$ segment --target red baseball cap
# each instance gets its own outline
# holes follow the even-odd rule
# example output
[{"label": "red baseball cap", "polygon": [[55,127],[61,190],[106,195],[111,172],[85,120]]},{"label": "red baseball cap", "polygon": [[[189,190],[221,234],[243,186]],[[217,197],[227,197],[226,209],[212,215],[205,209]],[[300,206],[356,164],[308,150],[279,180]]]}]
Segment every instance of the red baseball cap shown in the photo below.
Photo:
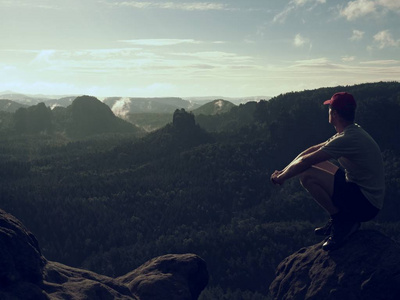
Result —
[{"label": "red baseball cap", "polygon": [[356,107],[356,103],[354,98],[352,94],[345,92],[339,92],[334,94],[331,98],[331,99],[324,101],[323,105],[324,104],[327,105],[329,104],[333,109],[342,110],[346,110],[353,109]]}]

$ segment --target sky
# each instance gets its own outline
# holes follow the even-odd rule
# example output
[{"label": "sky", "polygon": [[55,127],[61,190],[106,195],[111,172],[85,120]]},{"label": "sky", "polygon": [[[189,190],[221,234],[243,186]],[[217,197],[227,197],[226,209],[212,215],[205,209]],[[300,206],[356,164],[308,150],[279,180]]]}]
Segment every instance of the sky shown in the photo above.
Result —
[{"label": "sky", "polygon": [[98,97],[181,97],[222,96],[229,97],[274,96],[288,92],[380,81],[400,81],[400,0],[356,0],[352,1],[330,0],[228,0],[208,1],[172,0],[168,1],[94,0],[0,0],[0,91],[10,91],[27,94],[68,95],[92,95]]}]

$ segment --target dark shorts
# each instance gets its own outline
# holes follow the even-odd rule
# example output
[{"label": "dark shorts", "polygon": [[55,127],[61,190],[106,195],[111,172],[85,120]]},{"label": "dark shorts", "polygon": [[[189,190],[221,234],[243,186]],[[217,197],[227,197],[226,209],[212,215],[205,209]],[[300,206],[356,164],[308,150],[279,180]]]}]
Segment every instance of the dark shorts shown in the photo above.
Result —
[{"label": "dark shorts", "polygon": [[357,184],[345,181],[345,173],[340,169],[335,173],[334,184],[334,189],[332,199],[334,205],[339,208],[340,212],[345,214],[346,218],[357,221],[361,222],[365,222],[370,220],[374,218],[378,213],[379,209],[372,205],[361,192],[359,187]]}]

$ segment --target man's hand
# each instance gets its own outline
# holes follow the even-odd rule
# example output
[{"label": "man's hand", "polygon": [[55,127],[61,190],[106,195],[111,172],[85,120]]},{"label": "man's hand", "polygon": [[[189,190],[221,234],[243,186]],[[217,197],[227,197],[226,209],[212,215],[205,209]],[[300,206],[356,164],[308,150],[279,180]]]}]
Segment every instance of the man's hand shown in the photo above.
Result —
[{"label": "man's hand", "polygon": [[275,170],[273,174],[271,175],[270,179],[273,184],[278,185],[282,185],[284,183],[284,179],[280,175],[284,172],[282,171]]}]

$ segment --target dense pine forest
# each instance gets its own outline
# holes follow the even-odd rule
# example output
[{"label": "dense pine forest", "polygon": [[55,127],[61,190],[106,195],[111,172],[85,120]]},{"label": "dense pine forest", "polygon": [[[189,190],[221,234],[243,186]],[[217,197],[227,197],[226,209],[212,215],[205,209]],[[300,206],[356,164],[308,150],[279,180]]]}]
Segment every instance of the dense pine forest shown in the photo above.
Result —
[{"label": "dense pine forest", "polygon": [[46,258],[114,277],[127,273],[153,257],[169,253],[196,253],[206,260],[211,281],[199,299],[238,299],[251,300],[268,299],[268,288],[277,266],[282,259],[301,248],[321,241],[313,235],[313,228],[325,222],[327,216],[294,178],[280,188],[269,183],[269,175],[276,169],[280,169],[305,148],[325,140],[336,132],[328,122],[328,108],[321,103],[336,92],[347,91],[353,94],[358,102],[356,121],[374,137],[380,146],[385,164],[387,189],[384,209],[375,220],[363,225],[368,228],[375,228],[400,241],[400,121],[400,82],[381,82],[342,87],[325,88],[283,94],[266,101],[250,102],[233,107],[227,112],[214,115],[196,114],[180,109],[176,110],[167,125],[150,133],[114,116],[107,106],[93,97],[79,97],[68,107],[51,109],[42,104],[19,108],[14,112],[0,112],[0,208],[14,215],[26,225],[37,238]]}]

